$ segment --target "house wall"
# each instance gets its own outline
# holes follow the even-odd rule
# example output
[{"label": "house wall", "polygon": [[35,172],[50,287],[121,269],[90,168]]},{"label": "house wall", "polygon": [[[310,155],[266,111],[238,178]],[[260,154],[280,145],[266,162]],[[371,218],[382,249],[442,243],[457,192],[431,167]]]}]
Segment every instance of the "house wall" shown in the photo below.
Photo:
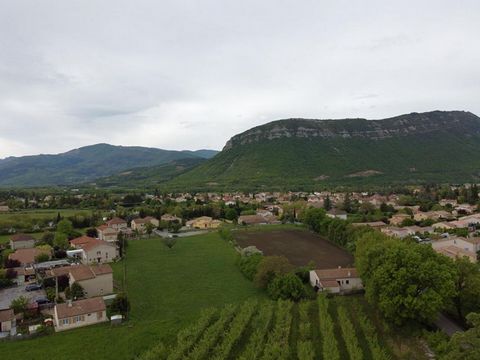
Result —
[{"label": "house wall", "polygon": [[112,228],[118,230],[125,228],[127,228],[128,227],[126,221],[125,223],[117,224],[108,225]]},{"label": "house wall", "polygon": [[6,322],[1,322],[0,328],[1,328],[0,332],[10,332],[13,326],[12,325],[12,321],[4,321]]},{"label": "house wall", "polygon": [[[117,256],[117,250],[115,246],[99,245],[89,251],[84,251],[85,256],[81,261],[88,264],[93,263],[105,263],[112,262]],[[100,261],[97,259],[100,258]]]},{"label": "house wall", "polygon": [[108,321],[108,319],[106,315],[106,311],[97,312],[88,314],[84,314],[82,320],[75,322],[74,317],[65,318],[68,320],[68,324],[63,324],[63,319],[59,319],[57,312],[55,307],[54,313],[54,317],[55,331],[60,332],[58,331],[63,331],[85,326],[91,325],[103,322]]},{"label": "house wall", "polygon": [[142,232],[144,231],[145,225],[144,223],[137,223],[133,220],[131,223],[131,228],[134,230],[138,230],[136,231]]},{"label": "house wall", "polygon": [[461,249],[475,253],[479,250],[479,246],[476,244],[471,243],[462,239],[457,239],[456,242],[456,246],[461,248]]},{"label": "house wall", "polygon": [[[87,298],[101,296],[113,293],[113,274],[111,273],[107,274],[100,275],[92,279],[83,280],[81,281],[77,281],[78,285],[79,284],[83,287],[85,291],[85,295]],[[69,281],[71,286],[75,280],[72,276]]]},{"label": "house wall", "polygon": [[358,290],[363,289],[363,284],[360,278],[338,278],[336,282],[340,282],[340,290],[343,291],[347,291]]},{"label": "house wall", "polygon": [[117,238],[117,233],[111,232],[98,231],[99,239],[105,241],[109,242],[113,242],[117,241],[118,237]]},{"label": "house wall", "polygon": [[15,241],[10,240],[10,247],[14,250],[18,249],[33,248],[35,247],[35,242],[34,240],[18,241],[13,242]]},{"label": "house wall", "polygon": [[319,279],[315,271],[310,271],[310,283],[312,287],[319,286]]}]

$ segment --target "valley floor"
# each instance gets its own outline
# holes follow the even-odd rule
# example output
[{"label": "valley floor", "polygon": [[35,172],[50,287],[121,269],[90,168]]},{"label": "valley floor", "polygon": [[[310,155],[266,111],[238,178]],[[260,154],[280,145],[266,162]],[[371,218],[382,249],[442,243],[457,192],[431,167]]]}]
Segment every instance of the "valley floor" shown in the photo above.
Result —
[{"label": "valley floor", "polygon": [[[127,254],[127,290],[131,305],[130,321],[120,326],[112,327],[108,324],[98,325],[28,340],[0,342],[0,356],[1,360],[20,359],[25,360],[98,359],[133,360],[161,342],[170,347],[174,346],[178,331],[196,323],[202,310],[206,308],[222,308],[227,304],[242,304],[249,299],[267,303],[266,295],[243,276],[235,263],[237,255],[232,245],[222,240],[217,232],[179,239],[172,249],[166,248],[159,238],[130,241]],[[375,325],[381,343],[385,345],[393,359],[425,359],[417,340],[409,335],[404,336],[386,328],[374,311],[365,302],[362,296],[338,298],[331,300],[331,312],[342,356],[346,354],[345,346],[339,332],[336,315],[338,306],[343,306],[348,312],[356,329],[365,360],[371,358],[369,348],[362,331],[358,329],[358,318],[353,306],[361,306],[362,310]],[[294,305],[291,343],[296,344],[299,328],[298,311]],[[113,264],[116,284],[122,284],[123,262]],[[313,348],[317,355],[321,355],[322,347],[316,341]],[[313,335],[318,332],[318,320],[312,320]],[[309,312],[317,315],[316,305],[311,305]],[[292,346],[291,353],[294,359],[296,351]],[[243,350],[236,349],[233,353],[237,355]]]}]

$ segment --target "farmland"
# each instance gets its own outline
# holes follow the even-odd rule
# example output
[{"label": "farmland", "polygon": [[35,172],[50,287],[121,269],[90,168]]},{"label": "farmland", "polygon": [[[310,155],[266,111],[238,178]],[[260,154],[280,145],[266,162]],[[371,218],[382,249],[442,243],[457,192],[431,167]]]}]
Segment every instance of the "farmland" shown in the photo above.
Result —
[{"label": "farmland", "polygon": [[239,230],[233,232],[236,241],[240,247],[255,246],[268,256],[273,255],[282,255],[288,258],[293,265],[300,266],[304,266],[313,261],[318,269],[334,268],[340,266],[344,267],[353,265],[353,257],[348,252],[316,234],[312,233],[301,228],[296,228],[279,226],[265,231],[261,228],[254,228],[246,230]]},{"label": "farmland", "polygon": [[[0,230],[3,235],[0,235],[0,244],[8,242],[10,237],[7,233],[9,229],[15,229],[15,231],[20,232],[31,233],[47,227],[49,222],[56,220],[59,213],[62,217],[79,216],[92,216],[92,210],[60,209],[35,209],[30,210],[0,213]],[[40,238],[43,232],[35,232],[31,235],[36,238]]]},{"label": "farmland", "polygon": [[[263,294],[241,275],[235,264],[236,254],[232,247],[215,233],[180,239],[173,249],[166,248],[158,238],[130,242],[127,258],[128,295],[132,306],[130,320],[127,324],[113,328],[106,324],[88,327],[30,340],[0,343],[0,352],[2,360],[17,359],[85,359],[85,349],[88,349],[88,358],[109,359],[131,359],[152,346],[160,339],[167,342],[174,339],[178,330],[188,325],[197,319],[202,309],[209,307],[222,307],[226,304],[242,302],[250,298],[264,298]],[[113,264],[115,279],[120,282],[122,271],[122,262]]]},{"label": "farmland", "polygon": [[159,343],[141,356],[141,360],[166,359],[170,360],[181,359],[270,359],[274,360],[291,359],[307,360],[312,359],[325,359],[334,360],[347,359],[362,360],[367,359],[380,360],[397,358],[412,359],[423,359],[422,352],[414,347],[404,347],[403,353],[398,353],[395,343],[390,340],[388,332],[381,323],[375,322],[369,314],[370,310],[361,297],[352,297],[347,299],[329,298],[323,295],[316,300],[296,303],[280,300],[278,302],[251,300],[238,305],[228,305],[221,309],[211,309],[203,313],[199,320],[178,333],[176,343],[168,346]]}]

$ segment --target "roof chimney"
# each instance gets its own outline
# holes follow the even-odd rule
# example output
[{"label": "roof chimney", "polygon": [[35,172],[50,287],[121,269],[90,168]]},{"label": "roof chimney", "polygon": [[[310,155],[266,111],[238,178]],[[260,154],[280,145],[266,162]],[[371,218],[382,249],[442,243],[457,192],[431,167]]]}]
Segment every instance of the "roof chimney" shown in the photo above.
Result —
[{"label": "roof chimney", "polygon": [[70,298],[67,302],[68,307],[72,307],[72,301]]},{"label": "roof chimney", "polygon": [[351,272],[349,270],[348,272],[348,277],[350,277],[351,276]]}]

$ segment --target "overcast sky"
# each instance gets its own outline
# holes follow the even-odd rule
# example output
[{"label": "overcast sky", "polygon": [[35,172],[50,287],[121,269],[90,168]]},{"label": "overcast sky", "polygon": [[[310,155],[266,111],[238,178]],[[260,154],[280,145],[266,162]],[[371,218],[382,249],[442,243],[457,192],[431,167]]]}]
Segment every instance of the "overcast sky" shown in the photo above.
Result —
[{"label": "overcast sky", "polygon": [[444,110],[468,110],[480,115],[480,0],[405,0],[399,1],[311,0],[217,0],[167,1],[77,0],[0,0],[0,157],[42,153],[56,153],[82,146],[102,142],[123,145],[137,145],[173,149],[221,148],[230,137],[253,126],[277,119],[290,117],[333,118],[355,117],[382,118],[415,111]]}]

